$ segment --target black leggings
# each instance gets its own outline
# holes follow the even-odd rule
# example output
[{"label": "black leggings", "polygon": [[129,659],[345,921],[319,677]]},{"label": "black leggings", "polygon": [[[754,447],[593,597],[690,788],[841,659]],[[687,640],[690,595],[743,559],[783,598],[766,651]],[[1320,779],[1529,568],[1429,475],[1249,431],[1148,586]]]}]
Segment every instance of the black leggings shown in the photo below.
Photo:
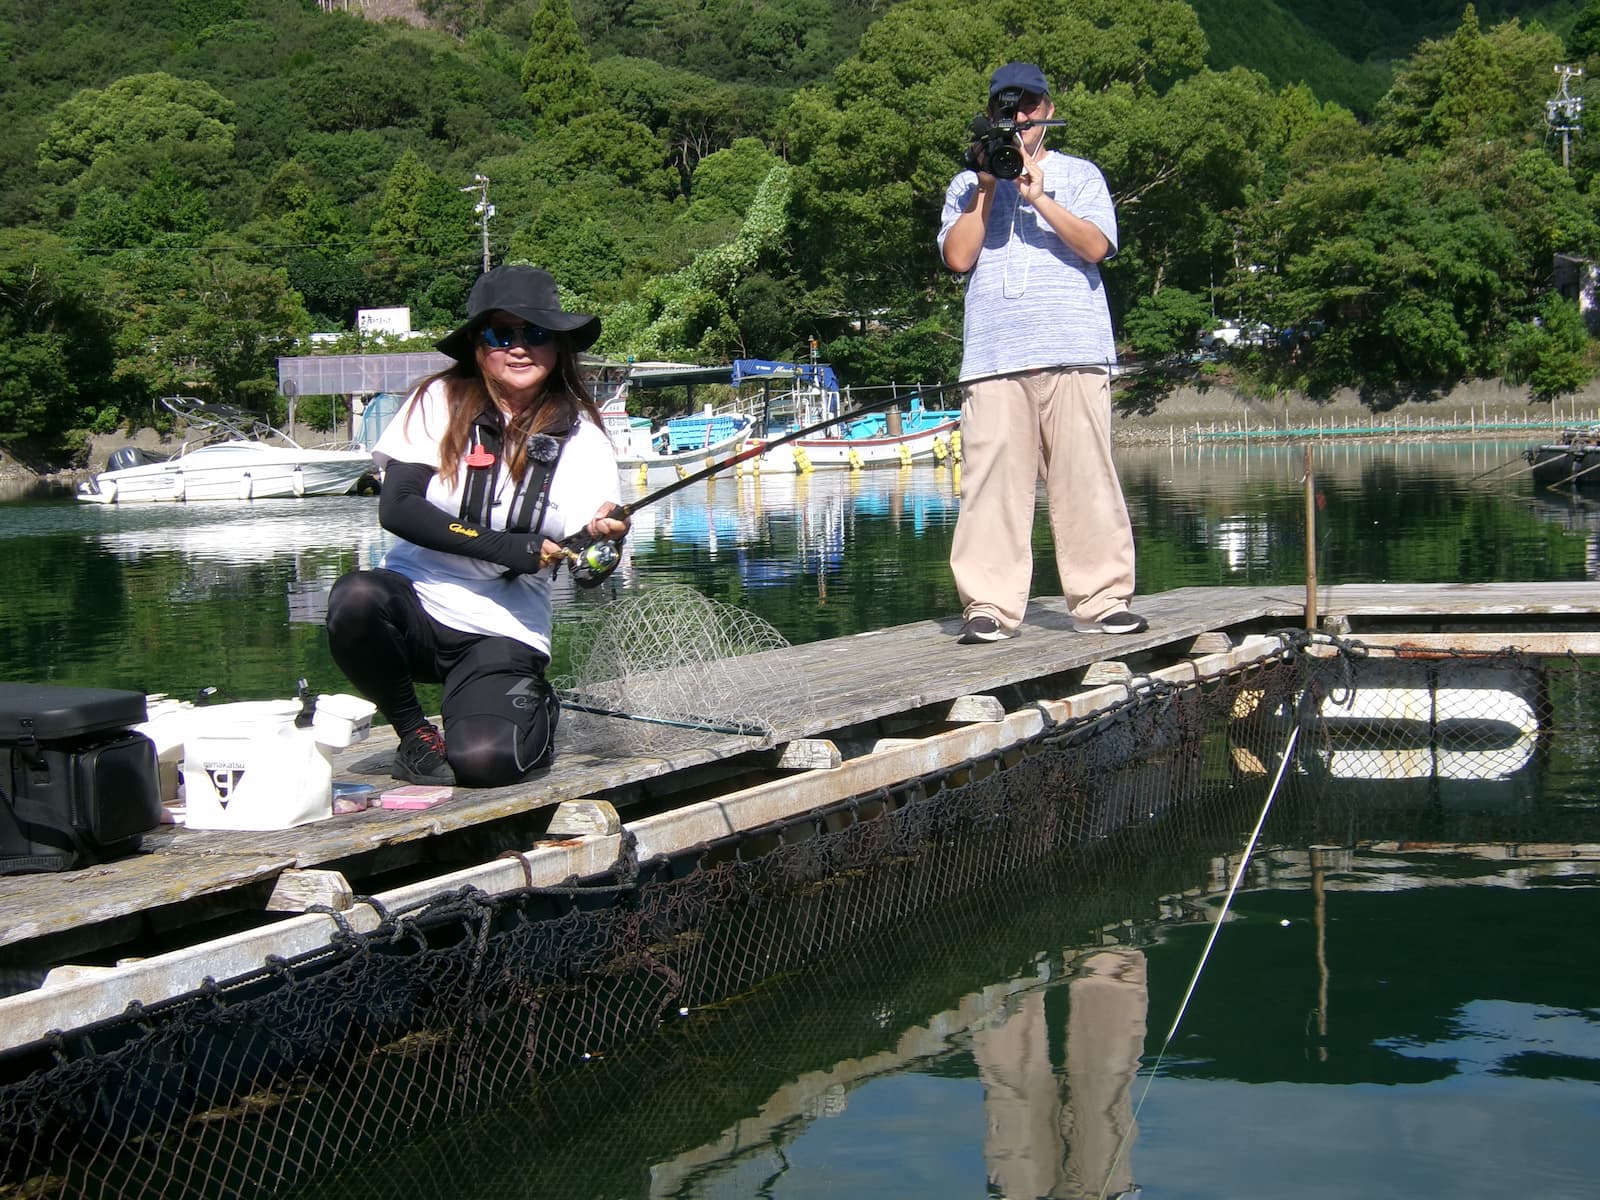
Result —
[{"label": "black leggings", "polygon": [[391,570],[352,571],[339,579],[330,593],[326,620],[332,658],[353,684],[387,716],[402,737],[427,721],[414,687],[416,682],[444,684],[441,706],[448,760],[460,784],[484,788],[514,783],[552,762],[560,706],[543,673],[549,660],[533,647],[512,639],[465,633],[441,624],[426,613],[409,579]]}]

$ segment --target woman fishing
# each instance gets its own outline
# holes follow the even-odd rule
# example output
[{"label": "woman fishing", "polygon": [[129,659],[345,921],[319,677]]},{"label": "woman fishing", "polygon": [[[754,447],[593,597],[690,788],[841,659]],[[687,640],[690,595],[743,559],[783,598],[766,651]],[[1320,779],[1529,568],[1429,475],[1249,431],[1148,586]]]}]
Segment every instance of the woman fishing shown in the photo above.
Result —
[{"label": "woman fishing", "polygon": [[[602,323],[593,315],[562,310],[555,280],[545,270],[507,265],[482,274],[470,291],[467,321],[437,345],[455,364],[418,384],[373,448],[383,479],[378,516],[383,527],[400,538],[378,569],[348,572],[332,588],[326,619],[333,659],[354,685],[380,708],[400,737],[391,774],[412,783],[496,786],[515,782],[551,761],[559,704],[544,675],[551,651],[551,580],[565,553],[558,543],[585,529],[592,538],[621,539],[629,527],[619,508],[618,469],[596,405],[578,375],[578,355],[598,338]],[[425,718],[414,684],[442,683],[442,732]]]}]

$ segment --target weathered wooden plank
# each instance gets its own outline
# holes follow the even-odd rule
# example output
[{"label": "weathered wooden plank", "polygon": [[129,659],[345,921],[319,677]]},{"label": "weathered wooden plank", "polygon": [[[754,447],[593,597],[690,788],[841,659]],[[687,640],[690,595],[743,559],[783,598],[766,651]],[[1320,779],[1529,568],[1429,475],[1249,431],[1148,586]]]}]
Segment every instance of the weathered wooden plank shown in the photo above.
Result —
[{"label": "weathered wooden plank", "polygon": [[829,769],[839,766],[842,761],[842,755],[836,744],[829,739],[799,738],[784,744],[775,764],[775,768],[781,770],[806,770]]},{"label": "weathered wooden plank", "polygon": [[1499,633],[1400,634],[1380,633],[1360,633],[1351,635],[1351,640],[1373,648],[1395,652],[1418,651],[1441,653],[1458,652],[1487,654],[1509,649],[1535,655],[1563,656],[1569,654],[1584,656],[1600,656],[1600,633],[1503,632]]},{"label": "weathered wooden plank", "polygon": [[279,876],[266,905],[267,911],[288,912],[304,912],[316,906],[324,907],[336,911],[344,911],[351,907],[354,896],[353,889],[340,872],[327,870],[305,870],[297,869],[284,872]]},{"label": "weathered wooden plank", "polygon": [[562,839],[595,836],[608,836],[620,833],[621,820],[614,806],[604,800],[584,799],[562,802],[552,817],[545,836],[550,839]]},{"label": "weathered wooden plank", "polygon": [[1005,713],[1004,706],[998,698],[990,695],[969,695],[958,697],[951,703],[944,719],[952,723],[959,723],[997,721],[1004,719]]},{"label": "weathered wooden plank", "polygon": [[1118,661],[1100,661],[1090,665],[1085,671],[1082,681],[1086,686],[1093,686],[1109,684],[1127,684],[1133,679],[1133,673],[1126,663]]},{"label": "weathered wooden plank", "polygon": [[[200,897],[272,882],[284,870],[334,866],[368,853],[425,844],[431,838],[525,815],[538,808],[653,783],[747,753],[754,743],[743,737],[663,739],[648,754],[630,748],[615,719],[573,713],[562,724],[559,756],[553,768],[529,783],[499,789],[461,790],[449,802],[421,813],[370,810],[287,831],[259,833],[166,829],[150,834],[144,854],[69,874],[0,877],[0,946],[183,904]],[[776,651],[795,690],[774,707],[790,721],[774,740],[795,743],[921,710],[948,712],[959,697],[978,696],[1166,646],[1193,655],[1218,644],[1220,630],[1269,620],[1293,627],[1303,614],[1303,588],[1184,588],[1135,601],[1151,628],[1135,636],[1075,633],[1065,602],[1056,597],[1033,600],[1019,638],[977,646],[957,646],[958,617],[922,622]],[[1475,635],[1479,644],[1517,645],[1543,652],[1594,652],[1590,634],[1539,632],[1538,618],[1591,616],[1600,611],[1600,589],[1587,581],[1521,584],[1337,585],[1318,590],[1319,608],[1344,618],[1504,617],[1528,619],[1528,633]],[[381,734],[336,756],[336,775],[387,787],[393,735]],[[1444,638],[1462,646],[1463,634]]]},{"label": "weathered wooden plank", "polygon": [[[70,1029],[112,1017],[133,1003],[150,1004],[203,987],[206,981],[231,978],[259,969],[269,956],[292,958],[322,949],[342,925],[358,933],[374,930],[380,922],[378,907],[361,901],[336,919],[330,914],[310,913],[288,917],[272,924],[145,959],[121,962],[111,971],[69,979],[58,986],[0,998],[0,1050],[30,1044],[54,1030]],[[491,895],[529,886],[551,886],[571,877],[593,875],[617,860],[620,836],[583,838],[542,846],[515,857],[505,857],[432,880],[383,892],[371,898],[387,912],[397,912],[425,901],[431,896],[470,885]]]}]

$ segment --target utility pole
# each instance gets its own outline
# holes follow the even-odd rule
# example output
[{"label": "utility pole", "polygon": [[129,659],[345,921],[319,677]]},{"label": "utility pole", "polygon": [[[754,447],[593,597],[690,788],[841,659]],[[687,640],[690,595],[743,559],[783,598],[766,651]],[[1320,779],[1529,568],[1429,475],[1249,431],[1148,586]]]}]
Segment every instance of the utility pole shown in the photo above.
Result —
[{"label": "utility pole", "polygon": [[482,174],[473,174],[473,184],[457,189],[464,193],[478,192],[479,199],[474,207],[475,213],[479,216],[482,242],[482,272],[487,273],[491,268],[491,263],[488,222],[495,214],[495,209],[488,199],[488,187],[490,180]]},{"label": "utility pole", "polygon": [[1561,77],[1557,96],[1546,102],[1546,119],[1548,127],[1561,135],[1563,168],[1570,168],[1570,140],[1572,132],[1581,132],[1581,120],[1584,102],[1582,96],[1572,96],[1569,91],[1569,83],[1573,78],[1582,76],[1582,68],[1558,64],[1553,70]]}]

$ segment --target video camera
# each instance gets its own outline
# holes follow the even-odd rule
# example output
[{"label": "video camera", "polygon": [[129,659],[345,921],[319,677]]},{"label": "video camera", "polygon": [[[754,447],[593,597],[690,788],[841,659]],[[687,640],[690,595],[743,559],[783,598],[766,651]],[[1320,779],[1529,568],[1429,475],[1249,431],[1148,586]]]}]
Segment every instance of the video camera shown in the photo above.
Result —
[{"label": "video camera", "polygon": [[996,92],[991,103],[997,115],[993,120],[985,113],[979,113],[968,126],[972,140],[963,157],[964,166],[975,171],[984,171],[1002,180],[1013,180],[1021,175],[1024,165],[1020,132],[1039,126],[1054,126],[1066,123],[1060,119],[1017,120],[1018,107],[1025,92],[1021,87],[1008,87]]},{"label": "video camera", "polygon": [[994,95],[993,106],[998,115],[992,121],[986,113],[979,113],[968,126],[973,140],[964,154],[964,165],[975,171],[985,171],[1000,179],[1010,180],[1018,178],[1022,172],[1024,163],[1019,134],[1020,130],[1031,127],[1031,122],[1019,124],[1016,118],[1019,104],[1024,92],[1022,88],[1003,88]]}]

